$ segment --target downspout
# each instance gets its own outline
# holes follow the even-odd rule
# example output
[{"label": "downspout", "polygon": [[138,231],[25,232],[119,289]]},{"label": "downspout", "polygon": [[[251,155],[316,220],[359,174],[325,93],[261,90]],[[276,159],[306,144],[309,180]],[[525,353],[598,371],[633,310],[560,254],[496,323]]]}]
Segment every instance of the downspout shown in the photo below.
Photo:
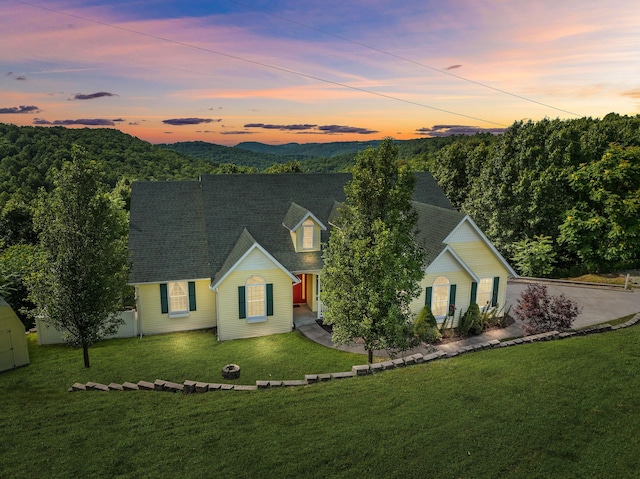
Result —
[{"label": "downspout", "polygon": [[216,325],[217,337],[218,343],[220,340],[220,331],[219,310],[219,301],[218,288],[216,288],[215,291],[216,311]]},{"label": "downspout", "polygon": [[136,315],[137,317],[138,329],[139,339],[142,339],[142,315],[140,298],[139,289],[139,285],[135,285],[135,289]]}]

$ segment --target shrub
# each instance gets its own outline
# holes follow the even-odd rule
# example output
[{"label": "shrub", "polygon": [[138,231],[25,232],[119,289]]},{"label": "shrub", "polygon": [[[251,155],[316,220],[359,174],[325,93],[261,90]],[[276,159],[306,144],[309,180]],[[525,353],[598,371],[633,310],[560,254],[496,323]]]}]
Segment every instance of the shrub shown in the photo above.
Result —
[{"label": "shrub", "polygon": [[461,335],[465,336],[478,335],[484,330],[484,322],[479,307],[476,303],[472,303],[467,311],[461,315],[459,320],[458,329]]},{"label": "shrub", "polygon": [[562,331],[570,328],[573,322],[580,312],[576,302],[567,298],[563,295],[557,296],[549,296],[547,293],[547,287],[543,285],[534,284],[528,286],[518,299],[518,303],[514,311],[515,318],[519,320],[523,321],[522,329],[526,335],[536,334],[556,330]]},{"label": "shrub", "polygon": [[553,271],[555,259],[555,253],[553,250],[553,244],[550,236],[537,235],[532,239],[526,238],[513,244],[514,255],[512,259],[522,275],[533,277],[540,277],[549,275]]},{"label": "shrub", "polygon": [[441,335],[437,327],[437,322],[428,305],[425,306],[418,315],[413,327],[414,335],[420,342],[433,343],[438,341],[441,339]]}]

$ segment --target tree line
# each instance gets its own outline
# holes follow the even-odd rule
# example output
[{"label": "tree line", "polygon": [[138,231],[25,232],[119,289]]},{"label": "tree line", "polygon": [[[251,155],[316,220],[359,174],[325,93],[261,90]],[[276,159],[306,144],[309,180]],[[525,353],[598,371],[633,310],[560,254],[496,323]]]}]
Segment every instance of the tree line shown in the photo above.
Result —
[{"label": "tree line", "polygon": [[416,167],[429,169],[454,205],[471,216],[502,253],[523,273],[529,275],[570,275],[588,272],[606,272],[640,266],[640,116],[624,116],[609,114],[602,119],[584,118],[569,120],[520,121],[513,124],[501,136],[478,135],[461,139],[441,149],[429,158],[414,160]]}]

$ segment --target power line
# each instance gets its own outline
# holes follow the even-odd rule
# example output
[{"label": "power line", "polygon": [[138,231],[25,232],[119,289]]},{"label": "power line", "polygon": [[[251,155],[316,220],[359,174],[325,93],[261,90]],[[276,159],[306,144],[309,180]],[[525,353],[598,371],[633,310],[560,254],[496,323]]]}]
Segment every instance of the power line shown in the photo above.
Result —
[{"label": "power line", "polygon": [[16,2],[31,7],[100,25],[165,42],[217,55],[274,70],[329,84],[396,101],[453,115],[504,127],[508,126],[507,125],[461,113],[456,112],[413,101],[358,87],[281,67],[274,65],[229,54],[165,37],[139,31],[129,28],[90,18],[35,4],[22,0],[13,0]]},{"label": "power line", "polygon": [[239,2],[235,0],[227,0],[237,5],[286,21],[343,41],[351,43],[376,52],[400,60],[443,74],[448,75],[457,79],[483,87],[507,95],[548,108],[578,117],[583,116],[578,114],[547,104],[483,83],[434,67],[425,64],[363,43],[304,23],[297,20],[286,17]]}]

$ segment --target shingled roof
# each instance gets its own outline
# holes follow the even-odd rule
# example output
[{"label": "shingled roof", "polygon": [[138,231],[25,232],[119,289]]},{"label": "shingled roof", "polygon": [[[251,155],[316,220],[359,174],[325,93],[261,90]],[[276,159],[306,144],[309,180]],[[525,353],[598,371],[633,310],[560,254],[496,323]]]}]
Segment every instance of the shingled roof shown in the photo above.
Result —
[{"label": "shingled roof", "polygon": [[[198,181],[154,182],[134,182],[132,188],[129,248],[132,262],[131,283],[147,283],[186,279],[215,278],[236,257],[239,250],[249,248],[248,242],[255,241],[291,272],[316,271],[322,269],[322,253],[318,251],[296,253],[288,229],[283,222],[290,226],[307,211],[329,228],[331,214],[336,212],[336,205],[344,201],[344,188],[351,174],[290,174],[206,175]],[[455,210],[429,173],[417,173],[413,199],[416,203],[420,218],[418,228],[424,232],[419,239],[426,244],[444,239],[443,231],[462,215]],[[424,214],[437,214],[438,221],[423,219]],[[327,243],[329,231],[322,230],[321,241]],[[440,226],[440,219],[445,219],[445,224]]]}]

